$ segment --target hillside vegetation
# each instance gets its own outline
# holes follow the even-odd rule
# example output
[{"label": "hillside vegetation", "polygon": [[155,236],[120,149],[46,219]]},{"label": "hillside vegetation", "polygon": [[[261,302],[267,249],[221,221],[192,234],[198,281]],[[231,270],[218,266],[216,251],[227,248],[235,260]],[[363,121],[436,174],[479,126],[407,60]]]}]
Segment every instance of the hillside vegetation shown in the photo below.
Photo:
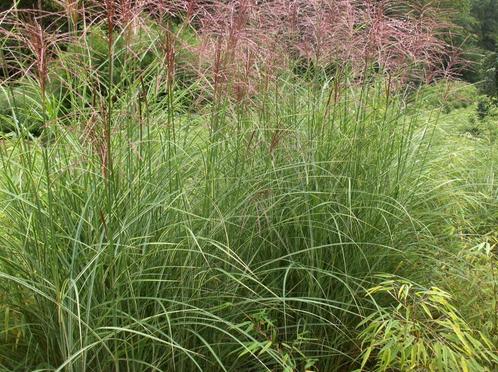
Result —
[{"label": "hillside vegetation", "polygon": [[460,63],[446,37],[455,25],[441,21],[444,10],[415,2],[299,1],[109,1],[55,2],[45,10],[19,10],[16,6],[0,14],[1,53],[0,110],[0,370],[17,371],[495,371],[498,364],[498,210],[497,165],[498,109],[494,97],[484,95],[483,87],[456,80]]}]

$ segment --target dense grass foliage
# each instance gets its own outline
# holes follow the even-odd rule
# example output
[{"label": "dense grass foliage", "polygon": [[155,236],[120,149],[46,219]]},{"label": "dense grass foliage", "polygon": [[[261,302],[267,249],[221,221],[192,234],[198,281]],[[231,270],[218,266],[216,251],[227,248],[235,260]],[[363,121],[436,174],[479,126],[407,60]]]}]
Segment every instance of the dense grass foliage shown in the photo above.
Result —
[{"label": "dense grass foliage", "polygon": [[[497,327],[483,324],[496,305],[494,247],[498,208],[495,175],[495,117],[491,102],[474,103],[475,90],[465,85],[456,90],[444,84],[419,90],[404,85],[408,70],[399,76],[368,60],[361,72],[351,64],[321,65],[298,57],[273,71],[264,59],[237,59],[246,48],[230,54],[232,44],[218,44],[211,28],[204,33],[188,22],[164,23],[140,13],[140,33],[118,25],[112,2],[105,2],[104,12],[83,26],[78,23],[87,13],[66,13],[72,34],[50,38],[40,17],[27,23],[6,21],[5,70],[26,72],[0,83],[0,121],[4,135],[0,150],[0,368],[7,370],[80,371],[324,371],[439,366],[451,357],[451,370],[493,370]],[[476,245],[480,260],[474,267],[486,273],[486,283],[475,292],[487,301],[481,317],[475,317],[460,277],[477,288],[465,252]],[[428,314],[411,318],[411,298],[422,298],[432,307]],[[409,361],[415,343],[402,337],[428,326],[419,344],[424,349]],[[398,342],[394,346],[377,338],[386,323]],[[467,116],[458,127],[452,127],[454,112]],[[378,286],[387,276],[393,280],[381,291]],[[247,75],[240,75],[245,60]]]},{"label": "dense grass foliage", "polygon": [[32,325],[20,341],[11,331],[13,345],[5,346],[27,356],[20,368],[40,367],[38,358],[50,349],[49,367],[57,367],[66,361],[75,368],[108,369],[126,362],[134,370],[147,361],[161,370],[223,367],[227,369],[299,366],[317,358],[328,368],[352,361],[340,353],[358,348],[349,330],[362,316],[362,288],[371,284],[369,277],[380,269],[394,272],[401,261],[429,243],[405,244],[427,234],[406,210],[409,205],[418,203],[410,188],[424,165],[417,161],[424,142],[412,141],[417,119],[402,117],[399,100],[386,101],[383,87],[348,92],[331,108],[327,103],[329,92],[283,82],[282,94],[264,97],[259,107],[242,110],[227,103],[210,109],[207,116],[183,114],[172,118],[160,108],[150,107],[142,127],[128,100],[115,102],[112,142],[113,174],[102,172],[104,154],[94,150],[96,143],[81,140],[81,134],[66,127],[51,126],[52,143],[15,141],[3,152],[5,224],[9,232],[3,243],[4,280],[21,291],[23,306],[8,299],[12,312],[9,322],[14,329],[26,322]]}]

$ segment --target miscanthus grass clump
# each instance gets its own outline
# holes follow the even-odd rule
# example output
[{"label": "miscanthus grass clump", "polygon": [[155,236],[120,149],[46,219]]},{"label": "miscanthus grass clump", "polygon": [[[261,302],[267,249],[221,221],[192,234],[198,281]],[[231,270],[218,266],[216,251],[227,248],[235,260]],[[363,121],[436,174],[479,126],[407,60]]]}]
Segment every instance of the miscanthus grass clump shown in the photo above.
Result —
[{"label": "miscanthus grass clump", "polygon": [[[431,267],[413,267],[423,256],[429,263],[438,248],[431,227],[444,217],[428,209],[427,200],[437,192],[424,174],[432,135],[432,121],[418,118],[415,101],[408,106],[402,82],[424,71],[433,74],[434,60],[398,54],[388,40],[419,41],[417,48],[434,58],[444,45],[436,38],[421,37],[435,24],[428,21],[415,30],[395,22],[402,9],[366,7],[350,2],[294,3],[305,15],[287,35],[294,9],[272,1],[260,8],[251,2],[200,2],[150,3],[106,1],[89,6],[68,1],[62,14],[29,13],[25,18],[15,9],[2,15],[4,80],[0,86],[7,107],[0,118],[11,138],[0,145],[0,318],[0,366],[6,370],[123,371],[342,370],[360,366],[362,346],[356,326],[375,310],[364,291],[374,285],[379,272],[421,279]],[[305,26],[323,20],[320,36],[335,32],[320,16],[338,8],[346,21],[367,27],[348,34],[364,54],[361,61],[339,53],[340,61],[331,61],[326,55],[339,46],[328,39],[322,43]],[[279,32],[267,34],[261,8],[280,5]],[[382,22],[393,27],[383,38],[361,44],[367,28]],[[377,23],[367,23],[368,15],[377,14]],[[273,49],[277,40],[289,52]]]},{"label": "miscanthus grass clump", "polygon": [[329,84],[316,91],[309,84],[279,81],[286,89],[264,97],[260,107],[240,110],[230,104],[211,108],[206,115],[185,113],[172,119],[166,110],[151,105],[141,128],[127,98],[114,102],[115,114],[112,123],[112,174],[106,164],[105,152],[75,127],[52,124],[48,141],[19,139],[2,148],[2,274],[5,342],[1,347],[2,363],[12,369],[63,368],[104,370],[115,368],[178,370],[302,368],[305,364],[335,366],[353,362],[345,353],[356,349],[352,327],[365,313],[360,300],[373,272],[395,270],[402,260],[424,249],[425,230],[406,209],[420,197],[407,190],[420,172],[423,141],[414,141],[415,119],[402,118],[399,100],[385,101],[383,85],[362,92],[345,91],[333,108],[327,105]]}]

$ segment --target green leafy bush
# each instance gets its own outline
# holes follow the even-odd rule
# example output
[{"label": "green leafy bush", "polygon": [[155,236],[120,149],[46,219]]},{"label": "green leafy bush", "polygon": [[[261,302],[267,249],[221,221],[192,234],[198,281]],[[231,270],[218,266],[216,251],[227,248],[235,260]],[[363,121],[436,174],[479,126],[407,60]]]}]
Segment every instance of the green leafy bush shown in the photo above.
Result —
[{"label": "green leafy bush", "polygon": [[469,244],[458,252],[452,263],[443,263],[438,270],[439,282],[452,294],[455,304],[470,326],[483,332],[498,349],[498,259],[497,255],[498,237],[495,232],[483,237],[484,241],[477,244]]},{"label": "green leafy bush", "polygon": [[237,350],[239,360],[252,354],[262,358],[273,355],[278,356],[282,361],[282,372],[304,371],[309,372],[315,370],[314,367],[318,360],[305,355],[302,351],[310,348],[317,340],[310,337],[305,325],[301,325],[295,335],[296,338],[284,341],[278,327],[266,309],[254,314],[248,316],[248,320],[236,326],[244,329],[244,333],[251,335],[251,340],[247,341]]},{"label": "green leafy bush", "polygon": [[389,306],[378,306],[376,311],[361,322],[360,326],[364,328],[360,335],[364,349],[362,367],[371,366],[377,371],[398,370],[404,371],[417,370],[440,371],[490,371],[492,366],[498,362],[498,357],[494,352],[493,345],[484,335],[471,329],[451,303],[451,297],[447,292],[435,287],[428,289],[421,288],[409,281],[387,276],[379,285],[371,288],[367,292],[368,296],[386,296],[394,303]]},{"label": "green leafy bush", "polygon": [[478,71],[479,81],[478,86],[481,92],[491,97],[496,97],[498,93],[497,91],[498,87],[498,83],[496,80],[496,70],[498,63],[498,54],[494,53],[486,52],[483,57],[479,66]]}]

